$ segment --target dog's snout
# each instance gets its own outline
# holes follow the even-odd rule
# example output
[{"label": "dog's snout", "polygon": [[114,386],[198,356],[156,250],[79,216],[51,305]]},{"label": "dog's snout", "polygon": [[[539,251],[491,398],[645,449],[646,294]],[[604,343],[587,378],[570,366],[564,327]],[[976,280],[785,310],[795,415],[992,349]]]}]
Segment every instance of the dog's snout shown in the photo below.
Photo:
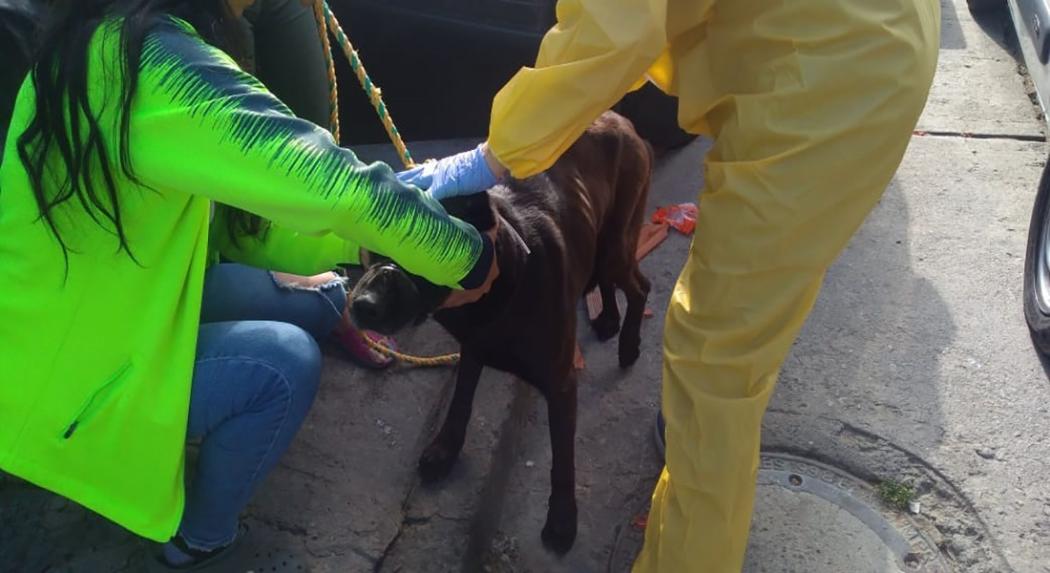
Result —
[{"label": "dog's snout", "polygon": [[426,312],[422,305],[420,294],[409,275],[393,263],[372,266],[358,282],[352,294],[349,309],[351,318],[357,327],[387,335],[394,334],[403,328],[410,325],[415,317]]},{"label": "dog's snout", "polygon": [[378,322],[383,316],[383,309],[380,299],[373,293],[364,293],[354,298],[351,305],[351,310],[352,314],[361,325],[366,325],[371,326]]}]

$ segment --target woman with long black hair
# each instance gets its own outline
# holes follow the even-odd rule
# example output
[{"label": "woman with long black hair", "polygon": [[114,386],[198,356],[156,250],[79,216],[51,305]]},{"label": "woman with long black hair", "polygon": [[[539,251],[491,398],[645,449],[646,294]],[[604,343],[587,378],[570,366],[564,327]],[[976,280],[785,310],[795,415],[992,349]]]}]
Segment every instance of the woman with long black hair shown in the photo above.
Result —
[{"label": "woman with long black hair", "polygon": [[[288,322],[254,320],[201,321],[204,274],[219,255],[298,274],[318,273],[336,264],[356,262],[360,247],[387,254],[408,270],[436,283],[457,287],[447,305],[480,298],[497,275],[491,238],[455,219],[413,187],[401,185],[386,164],[364,165],[317,126],[299,118],[233,60],[240,57],[235,22],[249,0],[59,0],[51,3],[32,70],[18,93],[0,167],[0,444],[0,468],[74,500],[141,535],[165,543],[161,562],[176,568],[194,567],[218,557],[238,536],[238,514],[290,442],[311,405],[319,377],[319,353],[313,336]],[[186,437],[202,439],[197,471],[183,491],[183,462]],[[237,209],[224,214],[212,208],[213,202]]]},{"label": "woman with long black hair", "polygon": [[16,93],[28,67],[31,53],[32,36],[37,18],[38,7],[33,0],[0,0],[0,145],[4,141]]}]

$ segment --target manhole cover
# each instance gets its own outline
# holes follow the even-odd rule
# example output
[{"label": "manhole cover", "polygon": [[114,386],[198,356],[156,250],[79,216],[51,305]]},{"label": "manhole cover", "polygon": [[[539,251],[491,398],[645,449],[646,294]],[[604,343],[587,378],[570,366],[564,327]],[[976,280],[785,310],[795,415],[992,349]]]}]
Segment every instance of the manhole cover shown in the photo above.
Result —
[{"label": "manhole cover", "polygon": [[[762,456],[745,573],[768,573],[794,571],[817,573],[865,572],[880,573],[948,573],[953,571],[927,533],[908,515],[885,509],[870,486],[864,482],[836,468],[787,454],[767,453]],[[641,546],[644,533],[641,520],[633,516],[631,522],[621,527],[609,564],[609,573],[627,573]],[[638,506],[635,516],[644,515],[649,507],[647,500]]]}]

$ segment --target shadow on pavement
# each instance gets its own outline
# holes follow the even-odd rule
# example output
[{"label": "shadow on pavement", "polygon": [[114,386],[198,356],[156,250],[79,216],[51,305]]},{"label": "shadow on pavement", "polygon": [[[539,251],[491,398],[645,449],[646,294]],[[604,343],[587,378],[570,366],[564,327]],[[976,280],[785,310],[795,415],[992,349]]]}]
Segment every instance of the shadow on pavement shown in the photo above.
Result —
[{"label": "shadow on pavement", "polygon": [[[870,217],[826,275],[823,291],[782,371],[781,381],[770,407],[772,411],[792,413],[803,418],[814,417],[840,419],[878,433],[919,453],[936,449],[942,437],[940,355],[950,344],[956,331],[946,304],[929,280],[911,270],[908,202],[897,184],[893,182]],[[796,428],[803,436],[806,429]]]}]

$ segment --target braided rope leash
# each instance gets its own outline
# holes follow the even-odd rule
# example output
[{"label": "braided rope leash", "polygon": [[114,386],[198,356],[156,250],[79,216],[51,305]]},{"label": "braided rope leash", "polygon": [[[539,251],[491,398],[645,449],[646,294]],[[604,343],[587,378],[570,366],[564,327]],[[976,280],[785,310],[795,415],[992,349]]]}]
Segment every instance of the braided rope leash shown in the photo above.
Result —
[{"label": "braided rope leash", "polygon": [[[313,9],[325,58],[329,85],[330,125],[329,129],[338,143],[340,136],[338,108],[338,90],[333,56],[328,34],[332,34],[341,48],[379,117],[404,166],[408,168],[414,167],[414,162],[382,98],[381,90],[372,82],[365,69],[357,52],[353,47],[325,0],[315,0]],[[458,363],[461,356],[457,353],[428,357],[416,356],[402,353],[392,349],[374,339],[366,332],[362,332],[363,338],[370,348],[384,355],[392,357],[402,362],[413,366],[428,367],[454,365]]]},{"label": "braided rope leash", "polygon": [[350,64],[351,68],[376,111],[386,131],[389,138],[395,147],[404,166],[409,169],[415,165],[410,153],[393,121],[388,109],[382,99],[382,93],[379,87],[374,84],[368,74],[356,50],[350,42],[328,4],[323,0],[316,1],[323,6],[326,28],[335,38]]},{"label": "braided rope leash", "polygon": [[415,366],[428,367],[454,365],[459,362],[460,354],[456,353],[427,357],[423,357],[405,354],[392,349],[382,344],[374,339],[366,333],[362,333],[364,339],[370,348],[385,355],[390,356],[405,363]]},{"label": "braided rope leash", "polygon": [[318,29],[325,61],[329,91],[329,130],[338,144],[340,137],[340,127],[338,109],[338,88],[334,60],[329,39],[325,17],[325,11],[327,7],[322,0],[315,0],[313,4],[313,13]]}]

